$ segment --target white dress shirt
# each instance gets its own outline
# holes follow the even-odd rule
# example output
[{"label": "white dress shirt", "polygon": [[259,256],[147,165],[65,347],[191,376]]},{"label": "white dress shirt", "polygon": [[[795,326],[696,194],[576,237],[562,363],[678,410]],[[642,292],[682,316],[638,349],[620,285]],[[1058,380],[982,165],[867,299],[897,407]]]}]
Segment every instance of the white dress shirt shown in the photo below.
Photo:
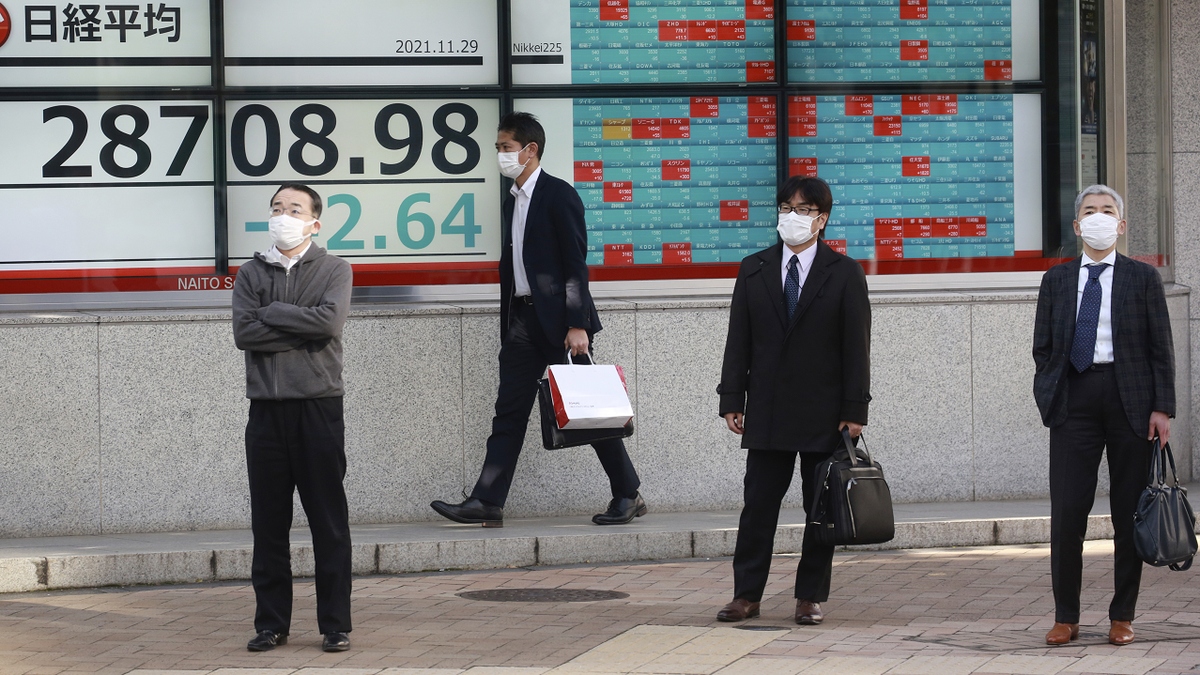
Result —
[{"label": "white dress shirt", "polygon": [[[1093,363],[1111,363],[1114,359],[1113,339],[1111,315],[1113,274],[1115,269],[1116,251],[1114,250],[1099,262],[1109,265],[1101,272],[1098,278],[1101,288],[1101,307],[1097,326],[1096,343],[1093,358]],[[1083,297],[1084,289],[1089,277],[1088,264],[1097,264],[1084,254],[1078,278],[1077,305],[1077,316]]]},{"label": "white dress shirt", "polygon": [[519,297],[532,295],[523,262],[523,249],[526,219],[531,198],[538,178],[542,169],[538,166],[519,189],[514,181],[509,192],[516,198],[512,218],[513,270],[514,278],[514,294]]},{"label": "white dress shirt", "polygon": [[309,238],[307,243],[302,250],[290,258],[282,254],[277,247],[273,245],[272,247],[263,253],[264,257],[268,263],[277,263],[283,266],[285,270],[290,270],[303,256],[311,246],[311,238]]},{"label": "white dress shirt", "polygon": [[814,260],[818,246],[815,242],[813,245],[798,254],[793,253],[789,247],[784,243],[782,250],[781,273],[781,280],[786,288],[787,270],[791,257],[796,256],[798,259],[799,288],[802,289]]}]

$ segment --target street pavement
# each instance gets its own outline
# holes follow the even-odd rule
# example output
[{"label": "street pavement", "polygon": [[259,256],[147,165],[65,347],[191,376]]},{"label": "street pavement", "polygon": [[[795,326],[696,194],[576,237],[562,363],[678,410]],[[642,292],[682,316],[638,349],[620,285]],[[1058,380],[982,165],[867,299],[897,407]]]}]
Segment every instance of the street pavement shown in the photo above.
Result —
[{"label": "street pavement", "polygon": [[[247,653],[245,644],[253,635],[254,594],[247,581],[40,591],[0,595],[0,675],[56,675],[60,673],[275,675],[597,675],[601,674],[700,675],[882,674],[953,675],[959,673],[1192,673],[1200,669],[1200,577],[1195,573],[1145,567],[1134,644],[1118,648],[1107,644],[1107,604],[1111,595],[1112,542],[1100,539],[1086,543],[1081,638],[1069,646],[1049,648],[1042,641],[1053,620],[1048,546],[1042,544],[841,552],[835,557],[832,593],[822,626],[798,626],[792,621],[795,555],[776,555],[760,617],[737,625],[715,621],[716,611],[732,598],[730,558],[696,558],[646,562],[549,566],[360,576],[354,579],[352,650],[323,654],[316,623],[312,579],[297,579],[290,643],[267,653]],[[508,591],[517,601],[462,597],[476,591]],[[619,597],[597,599],[606,590]]]}]

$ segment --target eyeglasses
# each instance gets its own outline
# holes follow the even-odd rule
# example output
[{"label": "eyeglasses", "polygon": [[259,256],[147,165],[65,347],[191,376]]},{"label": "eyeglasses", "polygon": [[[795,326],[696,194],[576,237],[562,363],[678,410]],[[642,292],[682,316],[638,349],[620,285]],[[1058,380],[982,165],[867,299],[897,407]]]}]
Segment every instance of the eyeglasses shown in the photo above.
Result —
[{"label": "eyeglasses", "polygon": [[777,207],[780,214],[795,213],[802,216],[814,216],[820,213],[819,207],[807,207],[809,206],[793,207],[788,204],[781,204]]},{"label": "eyeglasses", "polygon": [[285,214],[289,216],[298,218],[308,213],[296,207],[287,208],[275,207],[271,209],[271,216],[279,216]]}]

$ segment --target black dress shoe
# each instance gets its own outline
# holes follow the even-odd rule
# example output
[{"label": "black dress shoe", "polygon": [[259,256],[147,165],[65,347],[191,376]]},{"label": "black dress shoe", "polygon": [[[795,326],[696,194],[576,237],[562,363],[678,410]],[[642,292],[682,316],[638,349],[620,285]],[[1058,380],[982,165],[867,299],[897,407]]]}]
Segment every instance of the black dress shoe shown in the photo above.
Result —
[{"label": "black dress shoe", "polygon": [[256,636],[248,642],[247,647],[248,651],[260,652],[269,651],[273,649],[277,646],[287,645],[287,634],[282,634],[267,630],[259,632]]},{"label": "black dress shoe", "polygon": [[338,652],[350,650],[350,640],[347,634],[342,632],[333,632],[324,634],[322,644],[323,651],[328,652]]},{"label": "black dress shoe", "polygon": [[592,518],[593,522],[600,525],[619,524],[627,523],[638,517],[645,515],[648,511],[647,506],[641,495],[637,493],[634,498],[615,498],[610,501],[608,508],[605,513],[597,514]]},{"label": "black dress shoe", "polygon": [[482,523],[482,527],[503,527],[503,508],[486,504],[476,498],[470,498],[459,504],[450,504],[439,500],[433,502],[429,505],[439,514],[453,521],[468,524],[475,524]]}]

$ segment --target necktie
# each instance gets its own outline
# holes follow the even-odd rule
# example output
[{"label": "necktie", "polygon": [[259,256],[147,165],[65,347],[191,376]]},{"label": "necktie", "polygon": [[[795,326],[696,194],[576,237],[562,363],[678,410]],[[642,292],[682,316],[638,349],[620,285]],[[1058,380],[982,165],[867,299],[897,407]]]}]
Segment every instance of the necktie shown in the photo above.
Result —
[{"label": "necktie", "polygon": [[786,280],[784,285],[785,301],[789,320],[793,317],[798,300],[799,292],[798,257],[796,255],[792,255],[787,268]]},{"label": "necktie", "polygon": [[1078,311],[1074,341],[1070,358],[1072,364],[1079,373],[1092,365],[1094,355],[1102,292],[1098,277],[1108,265],[1103,263],[1088,265],[1088,279],[1085,284],[1082,300]]}]

